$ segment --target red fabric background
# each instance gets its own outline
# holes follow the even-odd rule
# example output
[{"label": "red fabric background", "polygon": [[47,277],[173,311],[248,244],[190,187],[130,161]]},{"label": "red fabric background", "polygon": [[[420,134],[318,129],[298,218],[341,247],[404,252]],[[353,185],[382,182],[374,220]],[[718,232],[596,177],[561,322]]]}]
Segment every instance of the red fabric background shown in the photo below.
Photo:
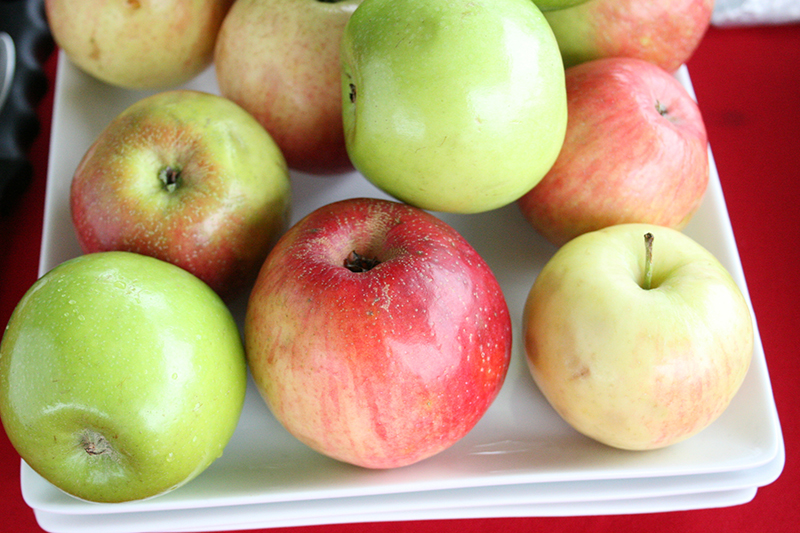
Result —
[{"label": "red fabric background", "polygon": [[[768,531],[772,533],[796,531],[800,520],[800,467],[797,462],[800,434],[798,332],[800,328],[798,269],[800,262],[800,225],[797,218],[800,185],[800,25],[789,26],[710,29],[688,66],[708,131],[763,342],[784,435],[787,456],[785,469],[777,481],[760,489],[752,503],[719,509],[624,516],[464,520],[337,525],[268,530],[274,533],[406,532],[411,533],[467,533],[492,531],[593,532],[646,531],[651,533]],[[0,217],[0,324],[5,325],[19,298],[36,279],[41,233],[53,95],[52,88],[38,108],[43,127],[30,152],[36,170],[32,185],[9,213]],[[3,505],[0,532],[24,533],[41,531],[32,513],[21,498],[19,483],[19,458],[4,433],[0,432],[0,501]],[[46,64],[52,82],[55,70],[55,53]]]}]

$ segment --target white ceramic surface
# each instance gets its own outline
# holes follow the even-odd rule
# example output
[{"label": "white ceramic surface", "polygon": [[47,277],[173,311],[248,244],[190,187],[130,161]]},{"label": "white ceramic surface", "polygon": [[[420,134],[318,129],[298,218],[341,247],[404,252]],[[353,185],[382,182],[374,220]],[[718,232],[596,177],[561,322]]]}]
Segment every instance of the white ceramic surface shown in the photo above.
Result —
[{"label": "white ceramic surface", "polygon": [[223,523],[218,522],[220,515],[210,510],[200,516],[186,515],[177,510],[160,520],[148,516],[154,513],[143,513],[112,522],[105,520],[80,516],[53,515],[42,511],[36,511],[36,518],[42,528],[52,533],[135,533],[157,531],[162,533],[177,532],[225,531],[331,524],[425,520],[542,516],[592,516],[618,514],[636,514],[724,507],[748,503],[756,496],[756,488],[747,488],[722,491],[699,495],[678,495],[607,502],[560,502],[548,504],[521,504],[462,507],[445,509],[430,509],[415,511],[386,511],[372,512],[368,510],[352,515],[336,515],[305,517],[301,508],[293,516],[284,518],[271,518],[269,512],[257,509],[232,516],[222,516]]},{"label": "white ceramic surface", "polygon": [[[486,487],[497,491],[498,486],[514,485],[526,499],[525,508],[532,514],[556,512],[538,498],[550,499],[556,485],[573,482],[566,494],[581,486],[589,491],[584,502],[611,502],[611,510],[625,507],[626,493],[672,480],[684,479],[671,493],[654,496],[654,505],[668,507],[678,493],[695,492],[694,481],[708,475],[706,493],[741,499],[741,484],[718,474],[752,473],[745,488],[749,491],[772,481],[783,466],[782,438],[762,346],[757,335],[752,367],[730,408],[713,424],[693,438],[663,450],[635,453],[612,449],[585,438],[566,425],[546,403],[527,372],[519,339],[522,306],[536,275],[555,250],[526,224],[514,204],[492,212],[475,215],[439,215],[461,232],[486,259],[502,285],[514,320],[515,342],[513,360],[505,386],[487,414],[463,440],[441,454],[410,467],[387,471],[370,471],[337,462],[317,454],[295,440],[275,421],[251,384],[240,423],[222,458],[188,485],[159,498],[117,505],[101,505],[79,501],[58,491],[22,464],[22,492],[26,500],[42,517],[151,513],[240,507],[257,513],[260,505],[303,501],[314,509],[328,498],[355,498],[360,511],[347,517],[371,516],[368,502],[383,495],[439,490],[430,499],[445,497],[447,491]],[[101,84],[80,72],[60,56],[52,128],[40,273],[80,253],[70,222],[68,198],[71,175],[88,146],[104,126],[119,112],[149,93],[124,91]],[[701,208],[685,231],[714,253],[748,294],[716,169],[712,166],[709,188]],[[354,196],[386,197],[356,173],[324,178],[294,173],[294,220],[331,201]],[[186,87],[218,92],[211,68]],[[622,488],[613,493],[590,489],[604,480]],[[564,503],[561,512],[581,514],[584,507]],[[242,319],[245,298],[233,304],[233,312]],[[685,67],[677,75],[688,89],[692,89]],[[469,512],[488,508],[474,504]],[[510,516],[520,511],[507,507]]]},{"label": "white ceramic surface", "polygon": [[[215,531],[340,523],[457,518],[600,515],[605,514],[628,514],[708,508],[743,504],[754,498],[758,487],[778,477],[784,465],[785,456],[782,446],[775,459],[760,467],[744,471],[669,477],[544,483],[525,485],[507,485],[392,494],[203,508],[156,511],[137,511],[106,514],[63,514],[34,509],[38,521],[43,528],[54,533],[125,533],[181,531]],[[41,479],[33,482],[48,483]]]}]

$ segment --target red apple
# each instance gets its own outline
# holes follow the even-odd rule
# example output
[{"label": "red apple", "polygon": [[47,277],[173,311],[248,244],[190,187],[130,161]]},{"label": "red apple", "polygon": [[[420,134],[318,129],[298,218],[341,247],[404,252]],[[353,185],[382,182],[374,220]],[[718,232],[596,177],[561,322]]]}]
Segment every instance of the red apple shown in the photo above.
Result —
[{"label": "red apple", "polygon": [[691,57],[709,26],[715,0],[590,0],[569,8],[544,13],[556,37],[566,68],[593,59],[608,57],[633,57],[651,61],[671,73]]},{"label": "red apple", "polygon": [[138,101],[110,122],[87,151],[74,174],[70,190],[71,213],[79,244],[84,253],[118,250],[142,253],[177,265],[199,277],[224,298],[230,299],[253,282],[270,249],[288,226],[291,194],[287,168],[280,151],[264,129],[248,114],[233,102],[219,96],[195,91],[176,90],[159,93]]},{"label": "red apple", "polygon": [[291,168],[316,174],[337,173],[352,169],[345,147],[342,120],[340,73],[340,44],[346,23],[361,0],[322,1],[318,0],[238,0],[228,13],[219,32],[215,52],[215,66],[220,92],[247,110],[268,130],[279,146]]},{"label": "red apple", "polygon": [[356,198],[329,204],[311,213],[290,229],[271,252],[258,277],[248,303],[244,332],[248,361],[255,383],[277,420],[292,434],[315,450],[336,459],[369,468],[389,468],[412,464],[442,451],[461,439],[480,419],[499,392],[507,372],[511,347],[511,324],[505,298],[491,270],[475,250],[450,226],[422,209],[386,200]]},{"label": "red apple", "polygon": [[568,121],[565,142],[555,164],[540,183],[518,201],[522,213],[535,229],[554,244],[561,245],[582,233],[625,222],[649,223],[679,229],[685,226],[701,203],[709,179],[709,158],[705,126],[696,102],[678,80],[659,67],[643,60],[627,58],[607,58],[589,62],[567,69]]}]

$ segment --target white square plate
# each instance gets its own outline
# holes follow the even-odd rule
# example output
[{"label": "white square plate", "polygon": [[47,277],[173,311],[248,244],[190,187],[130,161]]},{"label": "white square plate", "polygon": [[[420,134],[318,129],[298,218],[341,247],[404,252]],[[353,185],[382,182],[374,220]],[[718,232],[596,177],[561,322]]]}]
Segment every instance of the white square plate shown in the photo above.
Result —
[{"label": "white square plate", "polygon": [[[762,466],[742,471],[666,477],[505,485],[390,494],[203,508],[92,514],[62,514],[34,509],[39,525],[52,533],[127,533],[185,531],[211,531],[316,525],[321,524],[459,518],[555,516],[646,513],[729,506],[747,503],[756,495],[757,487],[777,478],[783,468],[785,455],[782,447],[775,459]],[[47,485],[40,477],[29,482]]]},{"label": "white square plate", "polygon": [[[331,498],[371,497],[401,493],[515,485],[522,489],[544,483],[586,482],[588,487],[600,480],[636,480],[758,470],[779,458],[783,442],[761,342],[757,335],[753,362],[743,385],[727,411],[707,429],[689,440],[662,450],[634,453],[609,448],[582,436],[565,424],[540,395],[528,373],[519,339],[522,307],[536,275],[555,250],[529,227],[514,204],[492,212],[475,215],[439,215],[463,234],[488,262],[503,287],[514,322],[515,343],[512,364],[503,390],[483,419],[463,440],[439,455],[409,467],[386,471],[371,471],[343,464],[319,455],[295,440],[275,421],[251,384],[240,423],[222,458],[192,482],[171,493],[148,500],[117,505],[92,504],[69,497],[47,483],[34,482],[38,477],[23,463],[22,490],[28,505],[43,513],[88,515],[164,511],[265,504]],[[62,55],[59,60],[52,128],[40,275],[64,260],[80,254],[69,214],[69,183],[80,158],[105,125],[127,106],[150,93],[125,91],[102,84],[75,69]],[[708,190],[702,206],[685,232],[707,247],[726,266],[747,296],[747,290],[714,162]],[[342,198],[357,196],[387,197],[355,172],[338,176],[318,177],[293,173],[295,221],[313,209]],[[186,86],[195,89],[218,93],[212,68]],[[709,492],[731,491],[724,476]],[[772,474],[753,481],[749,487],[761,486],[773,480]],[[685,67],[677,75],[687,88],[692,89]],[[245,298],[231,306],[241,320]]]},{"label": "white square plate", "polygon": [[222,517],[213,509],[190,511],[162,511],[158,517],[159,512],[145,512],[132,515],[117,515],[117,520],[79,515],[61,515],[35,510],[35,515],[40,526],[51,533],[136,533],[148,531],[171,532],[189,532],[256,529],[331,524],[420,520],[461,519],[499,517],[566,516],[648,513],[667,511],[722,507],[743,504],[752,500],[756,493],[755,488],[729,490],[699,495],[689,494],[615,501],[589,502],[559,502],[547,504],[506,504],[408,511],[400,510],[373,511],[368,507],[356,514],[338,514],[306,517],[303,508],[295,508],[290,516],[272,517],[271,511],[258,507],[252,510],[247,505],[235,515]]}]

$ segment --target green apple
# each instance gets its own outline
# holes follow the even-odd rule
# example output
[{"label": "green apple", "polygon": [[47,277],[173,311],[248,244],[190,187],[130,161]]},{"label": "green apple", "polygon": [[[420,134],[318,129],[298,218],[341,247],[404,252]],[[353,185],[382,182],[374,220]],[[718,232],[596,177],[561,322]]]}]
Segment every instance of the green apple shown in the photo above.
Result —
[{"label": "green apple", "polygon": [[722,414],[740,387],[749,366],[753,351],[754,331],[750,307],[734,280],[720,262],[696,241],[674,229],[647,224],[622,224],[583,234],[561,247],[540,272],[532,287],[524,308],[523,335],[530,371],[544,396],[561,416],[578,431],[605,444],[622,449],[641,450],[666,447],[697,434]]},{"label": "green apple", "polygon": [[491,2],[424,0],[365,0],[354,12],[345,29],[342,46],[342,96],[346,146],[353,165],[373,184],[400,200],[425,209],[461,213],[488,211],[511,203],[535,186],[552,166],[563,143],[567,119],[565,76],[558,46],[544,16],[531,0],[496,0]]},{"label": "green apple", "polygon": [[197,476],[221,455],[239,420],[246,390],[246,362],[239,330],[229,311],[218,295],[199,279],[176,266],[151,257],[125,252],[102,252],[67,260],[44,275],[27,291],[12,314],[0,346],[0,417],[12,445],[31,468],[60,489],[81,499],[99,502],[124,502],[165,494]]}]

